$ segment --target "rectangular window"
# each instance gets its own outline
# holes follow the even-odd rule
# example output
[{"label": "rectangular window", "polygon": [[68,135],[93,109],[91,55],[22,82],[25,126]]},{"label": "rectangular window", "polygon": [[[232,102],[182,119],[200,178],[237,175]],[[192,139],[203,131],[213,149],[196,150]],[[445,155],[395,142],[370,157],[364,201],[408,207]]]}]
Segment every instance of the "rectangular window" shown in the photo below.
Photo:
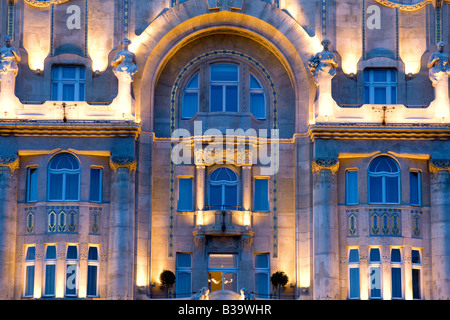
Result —
[{"label": "rectangular window", "polygon": [[422,299],[422,284],[421,286],[422,280],[422,263],[421,254],[420,250],[414,249],[413,249],[411,253],[412,271],[412,283],[413,299]]},{"label": "rectangular window", "polygon": [[402,267],[401,250],[398,248],[392,248],[391,251],[391,278],[392,294],[392,298],[395,299],[401,299],[402,297]]},{"label": "rectangular window", "polygon": [[194,211],[193,204],[193,178],[179,178],[178,183],[179,181],[178,190],[178,205],[177,207],[178,211],[183,212],[190,212]]},{"label": "rectangular window", "polygon": [[366,69],[364,72],[364,104],[397,104],[397,71],[394,69],[389,69],[374,68],[370,69]]},{"label": "rectangular window", "polygon": [[52,101],[85,101],[85,85],[86,81],[85,76],[85,68],[81,66],[54,66],[52,69]]},{"label": "rectangular window", "polygon": [[359,249],[353,248],[349,250],[348,266],[349,268],[349,299],[360,299],[360,266],[359,253]]},{"label": "rectangular window", "polygon": [[358,176],[358,171],[356,170],[347,170],[346,173],[346,203],[347,205],[351,205],[358,204],[359,202],[359,197]]},{"label": "rectangular window", "polygon": [[410,204],[413,205],[420,206],[421,204],[421,173],[418,171],[411,171],[410,174]]},{"label": "rectangular window", "polygon": [[191,254],[187,253],[177,253],[176,260],[176,298],[184,298],[192,296],[192,261]]},{"label": "rectangular window", "polygon": [[78,292],[78,247],[75,245],[67,245],[66,264],[66,274],[65,281],[66,279],[65,296],[77,296]]},{"label": "rectangular window", "polygon": [[267,179],[258,178],[254,180],[254,211],[257,212],[268,212],[270,211],[269,204],[269,180]]},{"label": "rectangular window", "polygon": [[38,168],[36,167],[30,167],[28,168],[27,169],[27,202],[36,202],[38,199]]},{"label": "rectangular window", "polygon": [[46,247],[45,260],[45,268],[44,291],[44,296],[55,296],[56,276],[56,257],[57,259],[56,250],[56,245],[49,245]]},{"label": "rectangular window", "polygon": [[29,246],[27,247],[26,248],[25,263],[24,286],[24,297],[33,297],[34,293],[35,268],[35,246]]},{"label": "rectangular window", "polygon": [[238,95],[239,81],[239,68],[237,65],[227,64],[215,64],[210,66],[210,112],[237,112],[238,108],[239,94]]},{"label": "rectangular window", "polygon": [[381,292],[381,261],[380,248],[370,248],[369,261],[369,297],[372,299],[382,299]]},{"label": "rectangular window", "polygon": [[270,259],[268,253],[255,254],[255,294],[257,298],[261,298],[266,299],[270,298]]},{"label": "rectangular window", "polygon": [[88,260],[87,283],[87,297],[98,297],[98,285],[99,263],[99,255],[97,246],[89,246],[88,253]]},{"label": "rectangular window", "polygon": [[101,202],[102,200],[102,170],[103,169],[99,168],[92,167],[90,171],[90,202]]}]

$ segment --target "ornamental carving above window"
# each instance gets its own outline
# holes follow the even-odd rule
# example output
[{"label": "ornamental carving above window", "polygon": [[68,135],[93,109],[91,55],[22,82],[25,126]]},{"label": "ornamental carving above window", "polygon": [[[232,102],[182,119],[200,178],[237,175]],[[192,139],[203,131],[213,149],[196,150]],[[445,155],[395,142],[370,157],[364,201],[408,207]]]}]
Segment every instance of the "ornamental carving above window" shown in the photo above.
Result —
[{"label": "ornamental carving above window", "polygon": [[43,7],[48,7],[52,5],[56,4],[56,5],[65,3],[71,0],[24,0],[25,2],[26,3],[34,7],[45,8]]}]

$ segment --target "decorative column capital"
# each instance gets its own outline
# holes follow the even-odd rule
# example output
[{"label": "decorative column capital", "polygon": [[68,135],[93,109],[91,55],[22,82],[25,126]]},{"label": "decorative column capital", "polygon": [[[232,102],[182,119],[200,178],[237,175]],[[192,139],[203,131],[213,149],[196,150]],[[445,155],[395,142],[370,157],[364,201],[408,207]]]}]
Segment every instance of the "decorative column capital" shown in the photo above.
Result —
[{"label": "decorative column capital", "polygon": [[13,155],[14,156],[10,156],[4,157],[0,156],[0,167],[7,167],[10,169],[11,173],[14,173],[19,167],[19,159],[18,157]]},{"label": "decorative column capital", "polygon": [[336,159],[331,158],[333,159],[317,159],[312,162],[312,170],[314,174],[319,173],[323,170],[330,170],[333,175],[338,171],[339,167],[339,161]]},{"label": "decorative column capital", "polygon": [[430,173],[435,174],[439,173],[441,171],[449,171],[450,173],[450,160],[445,160],[438,159],[434,160],[430,160],[429,163],[429,169]]},{"label": "decorative column capital", "polygon": [[133,156],[111,156],[110,159],[110,166],[112,170],[113,170],[115,174],[119,168],[127,168],[129,172],[135,172],[137,168],[137,161],[135,157]]}]

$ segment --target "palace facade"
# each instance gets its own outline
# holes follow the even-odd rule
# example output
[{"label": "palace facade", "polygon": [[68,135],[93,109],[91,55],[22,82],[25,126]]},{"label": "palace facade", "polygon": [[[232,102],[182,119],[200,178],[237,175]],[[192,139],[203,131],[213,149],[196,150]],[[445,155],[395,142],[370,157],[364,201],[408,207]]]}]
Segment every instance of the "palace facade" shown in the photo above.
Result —
[{"label": "palace facade", "polygon": [[[0,0],[0,87],[0,299],[84,298],[89,299],[218,298],[223,297],[254,299],[450,299],[450,112],[449,93],[450,57],[448,53],[450,10],[449,0],[93,0]],[[288,277],[285,285],[277,289],[270,279],[279,270]],[[171,288],[164,287],[160,275],[167,269],[176,277]]]}]

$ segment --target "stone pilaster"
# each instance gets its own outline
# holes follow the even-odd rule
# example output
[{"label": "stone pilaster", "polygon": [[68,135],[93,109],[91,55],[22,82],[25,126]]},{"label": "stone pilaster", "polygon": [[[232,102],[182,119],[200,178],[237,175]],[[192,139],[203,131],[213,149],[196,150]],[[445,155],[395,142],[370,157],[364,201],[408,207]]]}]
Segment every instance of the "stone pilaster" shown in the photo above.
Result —
[{"label": "stone pilaster", "polygon": [[338,243],[338,223],[337,200],[336,174],[339,168],[339,162],[335,159],[325,160],[319,159],[312,162],[312,170],[314,178],[313,201],[313,246],[314,258],[313,263],[314,273],[313,294],[315,299],[337,299],[339,290],[339,266]]},{"label": "stone pilaster", "polygon": [[110,160],[110,166],[112,170],[111,189],[109,243],[108,287],[107,292],[108,299],[133,299],[134,249],[135,211],[135,183],[136,159],[131,156],[119,157],[113,156]]},{"label": "stone pilaster", "polygon": [[10,157],[0,158],[0,289],[0,300],[13,299],[14,289],[14,271],[16,235],[16,211],[17,199],[16,176],[16,171],[19,166],[19,161],[18,157],[12,156]]},{"label": "stone pilaster", "polygon": [[450,217],[449,213],[450,203],[450,160],[430,160],[429,168],[431,175],[431,225],[432,229],[431,236],[431,257],[432,281],[431,285],[433,294],[433,299],[450,299],[450,249],[449,245],[450,241]]}]

